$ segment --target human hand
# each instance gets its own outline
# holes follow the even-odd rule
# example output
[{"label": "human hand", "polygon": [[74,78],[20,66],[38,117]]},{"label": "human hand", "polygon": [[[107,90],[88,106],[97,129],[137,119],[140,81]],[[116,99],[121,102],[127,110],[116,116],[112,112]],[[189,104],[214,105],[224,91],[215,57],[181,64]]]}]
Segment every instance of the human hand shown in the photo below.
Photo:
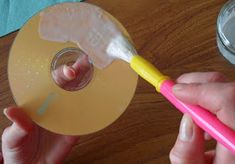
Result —
[{"label": "human hand", "polygon": [[[4,110],[4,113],[9,120],[13,122],[13,124],[5,129],[2,135],[2,151],[3,159],[0,155],[0,161],[1,161],[7,164],[12,164],[17,163],[21,164],[42,163],[54,163],[52,164],[62,163],[71,150],[78,140],[78,136],[70,136],[55,134],[44,129],[33,123],[31,119],[23,112],[23,110],[17,107],[9,107]],[[86,72],[86,68],[83,63],[87,63],[88,59],[86,55],[85,57],[81,59],[76,61],[72,66],[62,66],[57,69],[53,72],[53,77],[58,85],[59,85],[63,88],[70,87],[71,83],[78,75],[82,75]]]},{"label": "human hand", "polygon": [[[222,74],[214,72],[210,72],[208,73],[190,73],[182,75],[178,78],[177,83],[173,88],[173,92],[176,97],[180,100],[188,104],[199,105],[203,107],[213,113],[225,124],[235,130],[235,83],[231,83],[225,82],[225,78]],[[171,163],[176,164],[202,164],[213,163],[226,164],[235,163],[235,156],[229,150],[219,143],[217,143],[216,149],[206,152],[204,148],[205,140],[211,138],[198,127],[186,113],[182,119],[178,136],[175,144],[170,153],[170,157]]]},{"label": "human hand", "polygon": [[38,163],[53,163],[57,164],[62,162],[71,150],[78,140],[78,136],[70,136],[55,134],[44,129],[38,126],[34,123],[32,121],[20,108],[16,107],[9,107],[4,110],[4,114],[5,114],[7,118],[13,122],[13,124],[5,129],[2,136],[2,151],[4,163],[9,164],[17,163],[21,164]]}]

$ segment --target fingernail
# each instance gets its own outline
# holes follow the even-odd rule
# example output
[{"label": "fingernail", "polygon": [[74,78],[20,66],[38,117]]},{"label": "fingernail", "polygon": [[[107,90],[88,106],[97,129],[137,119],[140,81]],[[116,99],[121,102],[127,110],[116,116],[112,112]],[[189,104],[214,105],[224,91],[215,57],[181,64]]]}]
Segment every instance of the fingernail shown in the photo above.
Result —
[{"label": "fingernail", "polygon": [[66,77],[68,80],[72,80],[76,77],[76,73],[73,68],[70,67],[66,65],[63,67],[63,72]]},{"label": "fingernail", "polygon": [[7,115],[7,109],[6,107],[3,111],[3,114],[6,115]]},{"label": "fingernail", "polygon": [[10,107],[6,108],[3,110],[3,114],[7,117],[6,118],[10,120],[8,113],[8,108]]},{"label": "fingernail", "polygon": [[185,85],[183,84],[177,84],[173,86],[173,91],[178,91],[183,89]]},{"label": "fingernail", "polygon": [[184,74],[179,77],[177,79],[178,82],[182,81],[183,78],[184,80],[185,75]]},{"label": "fingernail", "polygon": [[194,125],[192,120],[191,117],[187,116],[189,115],[184,115],[181,121],[180,129],[179,134],[180,139],[184,141],[191,141],[193,137],[193,135]]}]

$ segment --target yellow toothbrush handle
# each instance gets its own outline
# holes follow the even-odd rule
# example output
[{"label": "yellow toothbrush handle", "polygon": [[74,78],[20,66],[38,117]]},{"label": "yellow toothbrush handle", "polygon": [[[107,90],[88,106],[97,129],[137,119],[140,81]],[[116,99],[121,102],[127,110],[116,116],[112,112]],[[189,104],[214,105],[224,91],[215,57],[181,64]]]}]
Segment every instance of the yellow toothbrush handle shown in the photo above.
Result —
[{"label": "yellow toothbrush handle", "polygon": [[131,60],[130,64],[133,70],[134,70],[144,79],[154,86],[155,86],[157,91],[160,92],[160,87],[163,81],[170,79],[168,77],[164,75],[153,65],[142,57],[138,55],[134,55]]}]

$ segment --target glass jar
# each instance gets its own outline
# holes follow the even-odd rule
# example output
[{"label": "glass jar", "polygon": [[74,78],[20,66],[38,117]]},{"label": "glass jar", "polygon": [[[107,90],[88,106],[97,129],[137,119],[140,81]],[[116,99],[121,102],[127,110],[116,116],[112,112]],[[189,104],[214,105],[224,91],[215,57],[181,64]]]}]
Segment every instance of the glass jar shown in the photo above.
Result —
[{"label": "glass jar", "polygon": [[235,64],[235,0],[229,0],[222,8],[219,14],[217,21],[217,44],[219,49],[221,53],[227,60],[233,64]]}]

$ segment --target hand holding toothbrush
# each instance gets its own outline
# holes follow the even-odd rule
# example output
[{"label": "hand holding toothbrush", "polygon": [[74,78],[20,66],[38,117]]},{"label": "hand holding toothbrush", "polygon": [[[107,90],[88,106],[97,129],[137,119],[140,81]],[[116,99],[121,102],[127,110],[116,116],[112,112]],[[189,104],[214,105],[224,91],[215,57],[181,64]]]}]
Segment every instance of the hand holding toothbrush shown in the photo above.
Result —
[{"label": "hand holding toothbrush", "polygon": [[[183,102],[188,104],[199,105],[203,107],[216,115],[219,120],[225,124],[235,130],[235,83],[229,83],[225,82],[224,76],[218,73],[214,72],[208,73],[193,73],[185,74],[179,77],[177,81],[179,83],[173,87],[173,92],[176,97]],[[222,163],[235,163],[235,156],[226,148],[221,144],[217,143],[216,149],[205,153],[204,146],[205,142],[204,136],[204,132],[194,123],[190,117],[186,113],[183,117],[180,128],[178,137],[176,142],[170,153],[170,159],[173,164],[183,163],[198,164],[209,163],[209,164],[214,162],[215,164]]]}]

